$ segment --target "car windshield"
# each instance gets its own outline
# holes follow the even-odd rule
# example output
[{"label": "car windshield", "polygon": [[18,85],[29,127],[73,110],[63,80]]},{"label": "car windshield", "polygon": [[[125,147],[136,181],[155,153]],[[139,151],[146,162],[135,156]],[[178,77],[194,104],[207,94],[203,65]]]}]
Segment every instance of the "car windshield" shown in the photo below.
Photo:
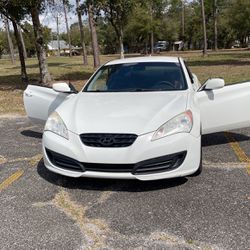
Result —
[{"label": "car windshield", "polygon": [[122,64],[106,65],[100,68],[97,72],[92,78],[83,91],[86,92],[122,92],[157,91],[170,91],[183,90],[187,89],[187,85],[185,80],[183,74],[181,67],[179,63],[153,62],[145,62],[143,63],[128,63]]}]

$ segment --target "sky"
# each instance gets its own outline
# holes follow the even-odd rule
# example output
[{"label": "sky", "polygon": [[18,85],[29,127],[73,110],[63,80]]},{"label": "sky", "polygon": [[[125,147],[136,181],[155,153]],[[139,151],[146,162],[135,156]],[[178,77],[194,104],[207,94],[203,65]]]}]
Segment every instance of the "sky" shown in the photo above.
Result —
[{"label": "sky", "polygon": [[[53,30],[51,31],[56,31],[56,15],[51,13],[54,11],[47,10],[46,12],[40,15],[40,19],[41,23],[45,26],[47,26]],[[69,26],[74,23],[78,21],[77,14],[76,16],[75,9],[75,0],[69,0],[70,4],[72,5],[72,9],[71,12],[68,13],[68,20]],[[59,16],[59,32],[61,33],[66,31],[65,19],[64,18],[64,13],[62,12]]]},{"label": "sky", "polygon": [[[40,20],[43,26],[47,26],[52,29],[53,32],[56,32],[56,19],[51,12],[51,10],[47,10],[42,14],[40,16]],[[68,20],[69,26],[74,23],[77,22],[78,22],[78,18],[75,12],[75,0],[69,0],[70,4],[73,5],[72,10],[72,11],[68,13]],[[63,11],[60,16],[59,14],[59,33],[61,33],[66,32],[66,28],[64,16],[64,15]],[[4,29],[4,26],[2,21],[0,19],[0,29]],[[10,25],[10,29],[13,30],[12,25]],[[32,24],[31,20],[25,20],[28,21]],[[87,18],[83,16],[83,20]]]}]

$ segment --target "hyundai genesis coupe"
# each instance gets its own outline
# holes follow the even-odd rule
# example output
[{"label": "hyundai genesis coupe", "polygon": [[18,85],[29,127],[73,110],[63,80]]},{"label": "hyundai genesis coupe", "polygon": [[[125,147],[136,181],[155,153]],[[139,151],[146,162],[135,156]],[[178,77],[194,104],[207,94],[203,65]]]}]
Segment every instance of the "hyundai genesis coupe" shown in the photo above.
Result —
[{"label": "hyundai genesis coupe", "polygon": [[62,175],[73,177],[87,177],[150,180],[196,175],[201,172],[201,135],[222,131],[250,126],[250,82],[225,86],[224,80],[220,78],[209,79],[201,86],[196,76],[192,74],[182,58],[174,57],[156,57],[152,56],[122,59],[107,62],[96,71],[78,93],[71,84],[62,83],[55,83],[52,88],[29,85],[24,92],[24,103],[27,115],[32,121],[45,124],[42,142],[44,164],[49,170]]}]

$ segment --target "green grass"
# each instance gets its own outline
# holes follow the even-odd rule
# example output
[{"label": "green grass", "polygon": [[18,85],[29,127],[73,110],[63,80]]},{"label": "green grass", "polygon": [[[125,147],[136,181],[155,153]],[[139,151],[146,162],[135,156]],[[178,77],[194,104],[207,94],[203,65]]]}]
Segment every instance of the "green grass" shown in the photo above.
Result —
[{"label": "green grass", "polygon": [[[202,56],[201,52],[169,52],[163,53],[160,55],[175,56],[179,56],[184,58],[191,69],[198,77],[201,83],[207,79],[213,77],[220,77],[224,78],[227,84],[249,80],[250,80],[250,51],[248,50],[241,51],[233,50],[227,50],[229,51],[210,52],[206,58]],[[20,77],[20,66],[18,60],[15,65],[11,64],[10,60],[4,59],[0,59],[0,114],[7,113],[24,113],[22,102],[22,92],[17,90],[26,88],[21,84]],[[93,67],[93,61],[91,56],[88,57],[89,61],[89,66],[82,66],[82,56],[76,57],[50,57],[47,59],[49,70],[54,81],[71,81],[78,89],[82,87],[85,81],[90,77],[94,70]],[[27,68],[27,72],[31,83],[37,83],[39,79],[39,72],[36,58],[26,60]],[[118,55],[109,55],[105,56],[101,56],[101,63],[103,63],[118,58]]]},{"label": "green grass", "polygon": [[[51,57],[47,58],[48,67],[53,80],[58,81],[62,80],[76,82],[81,81],[82,83],[88,79],[94,71],[93,66],[93,62],[92,57],[88,58],[89,62],[89,66],[83,66],[81,56],[69,58],[70,57]],[[2,59],[0,62],[0,90],[9,89],[23,89],[24,87],[21,82],[20,77],[20,65],[18,61],[15,65],[12,65],[10,61],[6,59]],[[36,58],[32,58],[27,60],[26,59],[26,64],[27,72],[29,76],[30,83],[37,83],[39,79],[39,74],[38,63]],[[118,56],[101,56],[101,62],[104,63],[115,58],[118,58]]]}]

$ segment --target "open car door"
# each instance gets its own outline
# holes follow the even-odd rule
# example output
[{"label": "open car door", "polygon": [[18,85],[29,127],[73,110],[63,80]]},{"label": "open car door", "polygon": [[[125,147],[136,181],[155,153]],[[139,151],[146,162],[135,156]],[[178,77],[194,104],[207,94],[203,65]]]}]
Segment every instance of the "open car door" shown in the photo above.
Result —
[{"label": "open car door", "polygon": [[70,93],[63,93],[57,92],[53,89],[51,88],[43,87],[32,85],[28,85],[28,86],[24,92],[23,97],[24,104],[27,116],[35,123],[40,123],[45,124],[46,121],[49,115],[63,102],[70,96]]},{"label": "open car door", "polygon": [[[218,79],[211,79],[211,88],[201,87],[196,94],[197,94],[198,101],[200,109],[201,117],[202,134],[206,134],[223,131],[241,128],[250,126],[250,81],[223,87],[218,85]],[[224,82],[221,78],[220,80]]]}]

